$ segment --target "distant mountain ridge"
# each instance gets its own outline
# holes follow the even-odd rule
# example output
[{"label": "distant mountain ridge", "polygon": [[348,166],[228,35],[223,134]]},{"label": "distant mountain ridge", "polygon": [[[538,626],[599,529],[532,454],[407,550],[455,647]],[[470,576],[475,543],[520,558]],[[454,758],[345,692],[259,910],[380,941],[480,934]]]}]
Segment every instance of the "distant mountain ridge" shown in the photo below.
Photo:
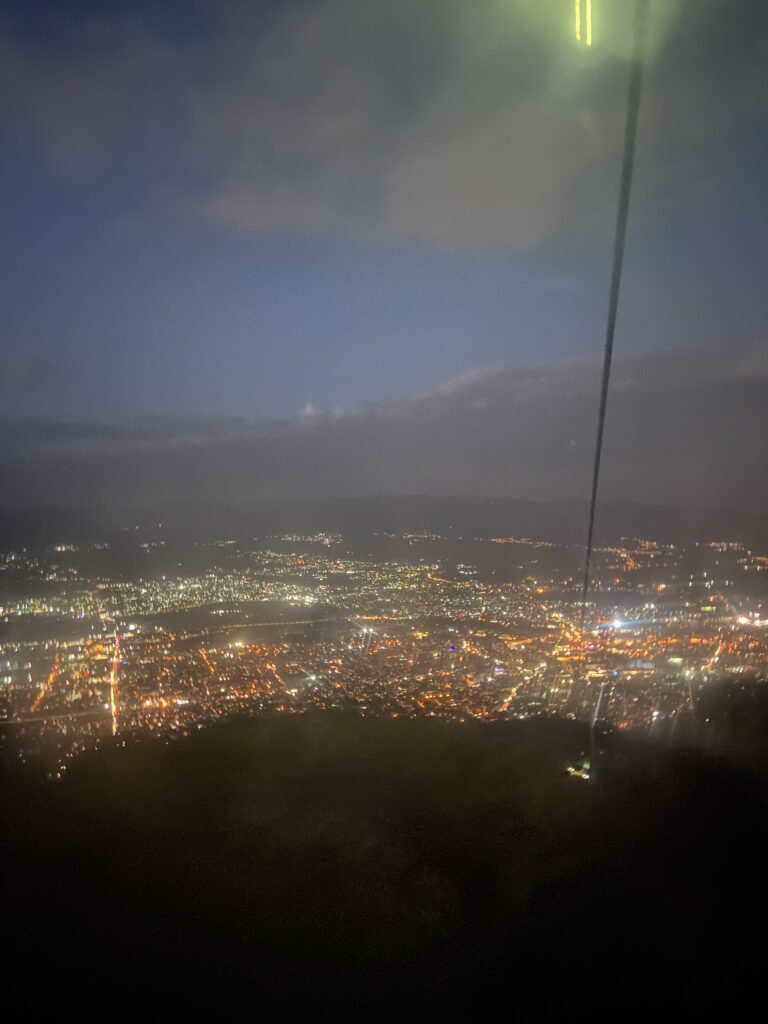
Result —
[{"label": "distant mountain ridge", "polygon": [[[125,536],[125,530],[137,525],[147,529],[160,522],[164,531],[184,539],[223,535],[247,538],[278,532],[327,530],[357,536],[380,532],[432,532],[447,536],[522,536],[568,544],[584,543],[588,508],[585,501],[541,502],[507,498],[410,495],[279,500],[236,505],[203,503],[178,503],[122,509],[94,506],[0,511],[0,547],[6,549],[18,545],[92,541]],[[733,539],[755,547],[768,547],[768,526],[757,512],[647,505],[625,502],[606,501],[599,504],[596,530],[597,542],[614,543],[624,537],[644,537],[672,543]]]}]

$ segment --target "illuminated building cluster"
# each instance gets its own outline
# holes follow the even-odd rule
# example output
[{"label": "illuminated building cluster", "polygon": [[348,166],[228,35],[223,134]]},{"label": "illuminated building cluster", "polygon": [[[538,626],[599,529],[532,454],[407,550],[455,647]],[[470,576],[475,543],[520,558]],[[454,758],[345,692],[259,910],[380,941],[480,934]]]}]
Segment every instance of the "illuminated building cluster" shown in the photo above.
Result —
[{"label": "illuminated building cluster", "polygon": [[[0,561],[0,718],[5,761],[41,764],[55,777],[85,749],[146,734],[170,740],[229,715],[347,709],[366,715],[443,717],[457,722],[538,715],[599,716],[603,727],[669,733],[694,709],[699,692],[711,681],[737,674],[768,675],[768,612],[763,600],[766,558],[729,541],[685,548],[632,539],[597,551],[591,604],[581,607],[578,565],[582,550],[526,538],[447,538],[426,534],[385,535],[383,542],[402,546],[399,558],[346,549],[340,535],[316,533],[242,542],[229,539],[198,542],[168,569],[165,540],[137,541],[146,560],[140,575],[108,574],[92,561],[109,554],[105,543],[82,549],[64,543],[45,553],[9,552]],[[494,554],[499,544],[510,557],[501,570]]]}]

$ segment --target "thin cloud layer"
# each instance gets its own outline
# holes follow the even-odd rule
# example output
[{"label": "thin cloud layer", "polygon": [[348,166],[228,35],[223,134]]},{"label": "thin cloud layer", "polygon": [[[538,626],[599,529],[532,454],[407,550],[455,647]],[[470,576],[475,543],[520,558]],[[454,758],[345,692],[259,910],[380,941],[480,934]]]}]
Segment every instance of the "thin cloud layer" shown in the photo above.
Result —
[{"label": "thin cloud layer", "polygon": [[[41,505],[54,491],[60,500],[75,504],[90,500],[128,502],[139,492],[147,502],[216,496],[231,501],[336,495],[415,494],[497,495],[545,500],[583,498],[589,490],[600,365],[577,364],[552,367],[480,372],[416,400],[387,403],[340,415],[338,410],[304,412],[293,420],[258,422],[243,420],[156,420],[132,427],[6,422],[0,431],[5,506]],[[733,355],[688,352],[617,360],[607,419],[603,495],[620,500],[728,507],[767,499],[764,468],[756,437],[768,436],[768,366],[758,350]]]},{"label": "thin cloud layer", "polygon": [[[338,232],[382,239],[406,239],[437,247],[535,245],[562,229],[606,218],[604,189],[615,172],[632,4],[613,4],[601,9],[596,46],[588,52],[573,43],[568,6],[559,0],[491,0],[479,6],[453,0],[428,0],[415,5],[404,0],[325,0],[317,4],[245,5],[233,2],[197,7],[198,31],[172,41],[150,20],[127,14],[65,19],[55,41],[43,48],[10,27],[0,39],[0,82],[6,126],[27,135],[62,173],[92,177],[117,166],[145,188],[148,211],[168,210],[222,230],[254,234]],[[722,126],[722,110],[750,117],[762,102],[754,80],[736,63],[722,75],[713,64],[705,81],[691,77],[686,64],[664,65],[665,42],[680,27],[706,41],[719,31],[717,4],[678,2],[660,5],[653,24],[653,59],[643,132],[645,152],[664,155],[650,176],[675,180],[685,147]]]}]

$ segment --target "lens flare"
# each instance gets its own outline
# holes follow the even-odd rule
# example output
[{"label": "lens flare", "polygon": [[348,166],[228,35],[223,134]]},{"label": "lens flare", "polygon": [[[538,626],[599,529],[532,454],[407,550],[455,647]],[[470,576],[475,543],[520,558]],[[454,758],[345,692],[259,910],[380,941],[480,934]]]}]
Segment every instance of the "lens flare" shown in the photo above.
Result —
[{"label": "lens flare", "polygon": [[592,0],[584,0],[584,6],[582,11],[582,0],[574,0],[574,18],[575,36],[578,43],[584,41],[587,46],[592,46]]}]

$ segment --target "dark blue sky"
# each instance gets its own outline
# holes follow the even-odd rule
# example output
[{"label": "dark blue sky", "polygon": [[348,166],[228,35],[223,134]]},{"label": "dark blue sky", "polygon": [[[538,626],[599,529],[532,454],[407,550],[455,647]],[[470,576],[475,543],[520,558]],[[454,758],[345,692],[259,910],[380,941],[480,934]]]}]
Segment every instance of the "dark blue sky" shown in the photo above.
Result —
[{"label": "dark blue sky", "polygon": [[[120,421],[156,414],[288,417],[308,405],[327,410],[426,394],[443,382],[480,369],[532,366],[597,355],[601,343],[626,67],[628,4],[594,0],[595,44],[589,51],[572,38],[570,0],[472,4],[425,2],[413,17],[409,5],[332,1],[315,3],[229,4],[6,4],[2,21],[3,146],[0,161],[3,249],[0,277],[6,369],[2,398],[6,415]],[[766,255],[765,4],[657,1],[618,344],[626,353],[703,346],[750,346],[764,342],[763,269]]]},{"label": "dark blue sky", "polygon": [[[0,14],[0,346],[0,506],[364,494],[507,495],[524,498],[584,498],[589,490],[631,38],[632,0],[593,0],[594,46],[575,40],[573,0],[306,0],[107,3],[5,3]],[[646,502],[725,506],[768,501],[763,439],[768,433],[765,271],[768,242],[768,4],[747,0],[654,0],[600,497]]]}]

